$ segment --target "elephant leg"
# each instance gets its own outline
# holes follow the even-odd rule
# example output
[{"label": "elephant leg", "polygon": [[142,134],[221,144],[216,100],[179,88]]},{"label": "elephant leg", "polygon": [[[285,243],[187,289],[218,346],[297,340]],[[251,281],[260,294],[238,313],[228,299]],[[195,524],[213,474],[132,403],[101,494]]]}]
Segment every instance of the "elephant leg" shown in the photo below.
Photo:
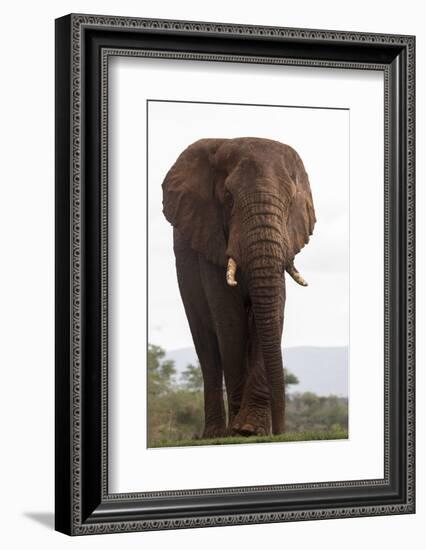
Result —
[{"label": "elephant leg", "polygon": [[247,376],[247,360],[245,328],[245,315],[242,315],[241,322],[234,330],[222,332],[218,335],[220,355],[224,373],[227,399],[228,413],[228,425],[231,426],[240,409],[243,397],[244,388]]},{"label": "elephant leg", "polygon": [[211,313],[219,348],[220,358],[225,380],[228,409],[228,423],[231,425],[240,408],[247,375],[247,317],[244,296],[244,285],[241,284],[237,287],[231,287],[226,283],[225,272],[224,268],[210,263],[200,255],[199,260],[201,277]]},{"label": "elephant leg", "polygon": [[203,328],[200,323],[200,318],[193,317],[190,323],[191,330],[193,337],[196,350],[202,371],[204,387],[204,429],[202,435],[203,438],[215,438],[225,436],[227,432],[226,425],[226,417],[223,394],[223,378],[218,347],[215,334]]},{"label": "elephant leg", "polygon": [[248,313],[249,335],[248,360],[248,375],[244,389],[243,397],[240,409],[231,427],[232,432],[243,435],[267,435],[271,433],[270,391],[268,386],[265,368],[261,349],[256,330],[253,313],[250,309]]},{"label": "elephant leg", "polygon": [[174,248],[176,259],[176,269],[179,288],[192,336],[195,348],[201,367],[204,385],[204,430],[202,436],[206,438],[220,437],[226,435],[226,417],[223,396],[223,374],[220,359],[218,344],[211,315],[201,279],[197,253],[193,251],[179,233],[175,229],[174,234]]}]

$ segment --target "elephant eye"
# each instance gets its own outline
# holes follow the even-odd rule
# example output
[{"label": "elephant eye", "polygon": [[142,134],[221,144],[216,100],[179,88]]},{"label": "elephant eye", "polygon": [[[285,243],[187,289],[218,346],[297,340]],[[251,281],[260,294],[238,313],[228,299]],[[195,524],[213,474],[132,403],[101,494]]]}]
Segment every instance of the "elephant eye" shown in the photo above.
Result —
[{"label": "elephant eye", "polygon": [[224,196],[225,202],[227,206],[232,206],[233,204],[233,199],[232,195],[229,191],[225,191],[225,195]]}]

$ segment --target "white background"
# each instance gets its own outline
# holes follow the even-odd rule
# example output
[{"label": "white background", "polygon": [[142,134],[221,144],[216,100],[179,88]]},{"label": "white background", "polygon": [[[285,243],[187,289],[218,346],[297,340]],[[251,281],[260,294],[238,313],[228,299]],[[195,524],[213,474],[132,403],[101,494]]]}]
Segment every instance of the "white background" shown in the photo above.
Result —
[{"label": "white background", "polygon": [[[229,547],[237,544],[248,549],[258,549],[268,541],[289,547],[357,550],[368,540],[369,546],[397,550],[405,546],[417,548],[416,539],[423,535],[426,517],[425,496],[425,469],[418,467],[418,511],[415,515],[177,531],[153,533],[99,536],[71,539],[52,531],[53,519],[53,326],[53,249],[53,164],[54,122],[53,19],[71,11],[155,17],[205,20],[379,32],[417,34],[417,97],[422,98],[426,96],[425,35],[422,2],[392,0],[374,3],[364,0],[349,4],[336,1],[301,0],[296,3],[220,1],[210,4],[195,1],[151,0],[141,3],[123,0],[119,3],[109,0],[88,0],[84,4],[59,0],[54,3],[14,3],[3,6],[1,115],[2,163],[0,228],[3,264],[0,289],[2,349],[2,380],[0,405],[2,437],[1,470],[1,543],[6,548],[103,548],[183,548],[187,549]],[[425,164],[423,155],[419,155],[417,166],[418,249],[417,264],[419,282],[425,279],[425,217],[421,214],[425,206]],[[423,366],[425,359],[424,337],[418,340],[418,424],[417,463],[425,464],[426,406],[423,397],[426,381]],[[417,140],[419,153],[426,149],[424,101],[419,101],[417,116]],[[417,324],[420,337],[426,332],[424,285],[419,283]]]},{"label": "white background", "polygon": [[[178,62],[125,58],[113,60],[110,75],[110,247],[109,437],[110,491],[121,492],[378,478],[383,477],[383,78],[381,73],[292,67],[243,65],[223,63]],[[310,177],[318,222],[309,245],[297,256],[296,265],[311,283],[307,289],[287,281],[286,325],[282,344],[333,345],[339,337],[348,345],[348,224],[350,216],[350,313],[349,440],[268,445],[183,448],[146,449],[146,352],[145,329],[146,293],[146,186],[145,137],[147,97],[229,102],[278,104],[350,108],[350,129],[348,111],[314,109],[149,103],[149,175],[148,179],[150,323],[163,324],[164,331],[154,331],[165,340],[155,340],[149,325],[150,342],[164,346],[173,337],[179,348],[192,343],[184,340],[187,324],[177,286],[172,247],[172,229],[162,216],[161,185],[164,175],[185,146],[202,137],[261,136],[291,144],[301,156]],[[168,90],[171,69],[174,77],[173,91]],[[253,471],[252,463],[268,465]],[[307,461],[312,452],[318,457],[314,462]],[[306,340],[300,340],[300,332],[305,332]],[[229,466],[217,468],[223,460]]]}]

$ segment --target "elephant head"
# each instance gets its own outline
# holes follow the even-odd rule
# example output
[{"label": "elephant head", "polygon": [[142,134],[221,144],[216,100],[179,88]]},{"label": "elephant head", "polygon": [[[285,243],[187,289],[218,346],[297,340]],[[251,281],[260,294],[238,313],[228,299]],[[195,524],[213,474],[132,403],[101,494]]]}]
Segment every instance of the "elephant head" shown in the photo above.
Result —
[{"label": "elephant head", "polygon": [[167,174],[163,183],[163,211],[166,218],[189,242],[191,247],[212,262],[224,268],[224,277],[231,288],[238,285],[239,270],[244,274],[253,310],[270,390],[272,429],[273,433],[281,433],[284,429],[284,387],[281,340],[284,305],[282,293],[283,279],[285,269],[299,284],[307,285],[293,264],[294,257],[308,241],[316,222],[309,181],[301,159],[294,149],[277,141],[248,137],[231,139],[202,139],[189,146],[178,158]]}]

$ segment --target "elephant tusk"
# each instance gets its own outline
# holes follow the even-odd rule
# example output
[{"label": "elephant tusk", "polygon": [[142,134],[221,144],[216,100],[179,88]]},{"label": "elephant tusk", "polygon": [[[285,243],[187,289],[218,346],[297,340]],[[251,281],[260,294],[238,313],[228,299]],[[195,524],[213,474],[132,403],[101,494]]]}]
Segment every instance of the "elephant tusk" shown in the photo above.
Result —
[{"label": "elephant tusk", "polygon": [[226,275],[226,280],[228,285],[231,286],[237,286],[237,281],[235,280],[235,276],[237,268],[237,264],[234,259],[230,257],[228,261]]},{"label": "elephant tusk", "polygon": [[291,277],[300,285],[305,287],[309,285],[308,284],[295,267],[292,263],[286,270]]}]

